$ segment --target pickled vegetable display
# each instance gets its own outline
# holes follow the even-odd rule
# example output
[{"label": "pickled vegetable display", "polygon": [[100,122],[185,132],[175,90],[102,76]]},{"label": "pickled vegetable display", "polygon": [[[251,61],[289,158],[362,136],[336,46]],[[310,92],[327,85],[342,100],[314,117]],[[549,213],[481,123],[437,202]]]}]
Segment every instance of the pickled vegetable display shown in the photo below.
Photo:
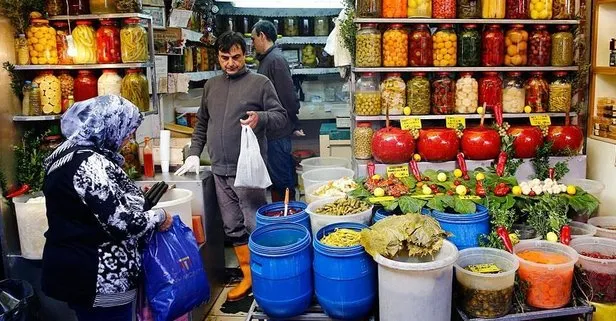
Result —
[{"label": "pickled vegetable display", "polygon": [[456,19],[456,0],[432,0],[432,17],[439,19]]},{"label": "pickled vegetable display", "polygon": [[569,30],[569,26],[565,25],[559,25],[556,32],[552,35],[552,39],[551,62],[552,66],[570,66],[573,62],[573,45],[574,45],[572,33]]},{"label": "pickled vegetable display", "polygon": [[406,85],[399,73],[391,73],[386,75],[385,80],[381,84],[380,88],[381,92],[381,114],[397,115],[401,115],[406,104]]},{"label": "pickled vegetable display", "polygon": [[409,65],[417,67],[420,66],[432,66],[433,62],[433,43],[431,35],[427,25],[423,24],[419,24],[411,31],[409,39]]},{"label": "pickled vegetable display", "polygon": [[393,24],[383,35],[383,53],[382,57],[383,61],[383,66],[388,67],[406,67],[408,63],[408,35],[401,24]]},{"label": "pickled vegetable display", "polygon": [[329,34],[329,29],[330,19],[327,17],[316,17],[314,20],[314,35],[317,36],[328,36]]},{"label": "pickled vegetable display", "polygon": [[502,81],[499,76],[497,72],[485,72],[483,77],[479,79],[478,83],[479,87],[479,91],[478,95],[479,105],[482,106],[485,104],[487,110],[493,110],[497,106],[502,106]]},{"label": "pickled vegetable display", "polygon": [[77,26],[73,29],[72,34],[76,50],[76,55],[73,60],[77,64],[97,64],[97,54],[96,33],[92,25],[92,21],[86,20],[80,20],[76,22]]},{"label": "pickled vegetable display", "polygon": [[475,113],[477,109],[478,105],[478,82],[473,77],[472,73],[468,72],[462,74],[460,79],[456,83],[456,96],[455,101],[456,105],[455,109],[456,113],[464,114],[471,113]]},{"label": "pickled vegetable display", "polygon": [[552,18],[561,20],[572,19],[574,16],[574,5],[573,1],[569,0],[553,0],[552,14]]},{"label": "pickled vegetable display", "polygon": [[481,3],[482,14],[482,18],[487,19],[500,19],[505,18],[506,14],[506,0],[482,0]]},{"label": "pickled vegetable display", "polygon": [[437,77],[433,80],[432,85],[431,95],[432,99],[432,104],[431,108],[433,114],[441,115],[446,114],[450,114],[454,113],[455,109],[455,83],[448,72],[440,72]]},{"label": "pickled vegetable display", "polygon": [[561,253],[550,252],[537,250],[526,250],[515,254],[520,258],[537,264],[534,265],[526,264],[520,264],[518,272],[520,279],[528,284],[525,290],[525,295],[526,303],[534,307],[550,309],[564,306],[570,301],[573,278],[573,267],[569,268],[561,268],[550,269],[541,265],[558,265],[566,263],[570,261],[570,257]]},{"label": "pickled vegetable display", "polygon": [[57,64],[58,62],[56,36],[56,32],[54,28],[50,27],[48,21],[43,19],[33,19],[30,26],[27,31],[27,37],[29,48],[30,63],[34,65]]},{"label": "pickled vegetable display", "polygon": [[570,110],[571,106],[572,91],[571,84],[567,78],[567,72],[554,72],[555,79],[549,84],[549,106],[548,108],[549,112],[566,112]]},{"label": "pickled vegetable display", "polygon": [[[90,13],[95,14],[107,14],[116,13],[117,9],[117,7],[116,0],[89,0]],[[135,11],[133,12],[137,12],[139,11]]]},{"label": "pickled vegetable display", "polygon": [[507,66],[524,66],[527,64],[528,34],[523,28],[523,25],[512,25],[510,29],[507,32],[505,38],[506,52],[506,56],[503,63]]},{"label": "pickled vegetable display", "polygon": [[524,84],[521,78],[521,72],[509,72],[506,77],[504,82],[503,89],[502,97],[503,111],[505,113],[521,113],[524,111],[525,101],[525,91]]},{"label": "pickled vegetable display", "polygon": [[49,16],[53,16],[66,14],[65,4],[65,0],[48,0],[44,1],[46,2],[45,10]]},{"label": "pickled vegetable display", "polygon": [[69,102],[69,96],[74,96],[74,78],[70,75],[68,71],[61,71],[57,78],[60,82],[61,88],[61,98],[62,112],[64,112],[70,107]]},{"label": "pickled vegetable display", "polygon": [[511,307],[513,300],[514,286],[497,290],[483,290],[466,287],[459,282],[457,282],[461,308],[462,307],[467,314],[475,317],[488,318],[493,318],[502,316],[507,314]]},{"label": "pickled vegetable display", "polygon": [[120,31],[115,21],[106,19],[101,20],[101,25],[97,31],[96,35],[97,51],[97,62],[103,64],[108,64],[119,63],[122,61],[121,50]]},{"label": "pickled vegetable display", "polygon": [[284,36],[298,36],[299,34],[299,21],[297,17],[287,17],[285,18],[284,19]]},{"label": "pickled vegetable display", "polygon": [[463,19],[472,19],[481,18],[481,0],[457,0],[457,14],[458,18]]},{"label": "pickled vegetable display", "polygon": [[407,105],[411,110],[411,115],[425,115],[430,113],[430,85],[429,81],[426,77],[425,73],[418,72],[412,74],[412,78],[407,82]]},{"label": "pickled vegetable display", "polygon": [[150,99],[149,95],[148,82],[146,78],[140,69],[128,69],[126,74],[122,81],[121,89],[121,93],[122,97],[126,98],[138,107],[140,111],[144,112],[149,110],[149,105]]},{"label": "pickled vegetable display", "polygon": [[553,4],[552,0],[530,0],[529,9],[530,19],[537,19],[544,20],[552,18],[552,4]]},{"label": "pickled vegetable display", "polygon": [[137,18],[130,18],[125,20],[125,26],[120,30],[122,63],[130,63],[147,62],[149,58],[148,51],[148,40],[147,33],[144,27],[140,25],[140,20]]},{"label": "pickled vegetable display", "polygon": [[82,101],[98,96],[98,92],[97,79],[92,71],[88,70],[78,70],[78,75],[75,79],[74,90],[74,98],[75,102]]},{"label": "pickled vegetable display", "polygon": [[65,21],[54,21],[53,25],[56,30],[56,45],[58,61],[59,64],[73,64],[74,62],[72,57],[68,53],[68,42],[67,37],[70,33],[68,23]]},{"label": "pickled vegetable display", "polygon": [[408,18],[430,18],[432,15],[432,0],[408,0]]},{"label": "pickled vegetable display", "polygon": [[536,25],[530,35],[529,54],[528,61],[530,66],[547,66],[550,64],[551,48],[551,37],[545,25]]},{"label": "pickled vegetable display", "polygon": [[458,65],[464,67],[479,66],[481,62],[481,58],[480,54],[481,48],[481,37],[478,30],[476,25],[472,24],[466,24],[468,25],[463,25],[463,29],[460,33],[458,40]]},{"label": "pickled vegetable display", "polygon": [[366,24],[361,26],[361,29],[357,32],[356,39],[356,56],[355,58],[356,66],[361,67],[381,67],[381,35],[375,24]]},{"label": "pickled vegetable display", "polygon": [[122,79],[115,70],[104,70],[102,75],[99,77],[97,85],[98,91],[98,95],[102,96],[103,95],[121,95]]},{"label": "pickled vegetable display", "polygon": [[368,159],[372,158],[372,147],[371,147],[374,131],[371,126],[371,123],[367,122],[359,122],[357,126],[353,132],[353,145],[354,157],[357,159]]},{"label": "pickled vegetable display", "polygon": [[381,17],[386,18],[407,18],[407,0],[382,0],[382,12]]},{"label": "pickled vegetable display", "polygon": [[528,19],[529,0],[506,0],[506,19]]},{"label": "pickled vegetable display", "polygon": [[357,16],[361,18],[376,18],[380,17],[381,11],[381,0],[358,0],[356,6]]},{"label": "pickled vegetable display", "polygon": [[446,24],[440,26],[433,36],[433,64],[437,67],[456,66],[457,60],[457,37],[452,25]]},{"label": "pickled vegetable display", "polygon": [[32,81],[38,85],[40,92],[40,103],[43,116],[44,115],[49,115],[60,114],[62,110],[61,95],[61,87],[60,80],[54,76],[52,71],[41,71],[37,77]]},{"label": "pickled vegetable display", "polygon": [[504,63],[505,49],[505,43],[503,31],[499,25],[489,25],[484,31],[482,35],[482,65],[488,67],[495,67],[500,66]]},{"label": "pickled vegetable display", "polygon": [[140,0],[115,0],[116,2],[116,8],[117,12],[122,13],[138,13],[142,12],[142,1]]},{"label": "pickled vegetable display", "polygon": [[548,107],[549,99],[549,87],[547,81],[543,77],[543,72],[531,72],[531,78],[528,79],[525,84],[526,104],[531,107],[532,112],[546,112]]}]

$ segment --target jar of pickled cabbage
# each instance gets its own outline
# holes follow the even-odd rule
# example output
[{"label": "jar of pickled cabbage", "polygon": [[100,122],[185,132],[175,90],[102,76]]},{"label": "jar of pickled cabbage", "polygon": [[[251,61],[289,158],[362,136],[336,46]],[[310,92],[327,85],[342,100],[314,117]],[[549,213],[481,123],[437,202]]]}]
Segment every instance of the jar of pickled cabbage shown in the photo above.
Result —
[{"label": "jar of pickled cabbage", "polygon": [[149,110],[150,97],[149,94],[148,82],[145,76],[140,69],[128,69],[127,72],[122,81],[121,90],[121,95],[125,98],[130,101],[138,107],[141,112],[145,112]]},{"label": "jar of pickled cabbage", "polygon": [[408,3],[408,10],[407,14],[408,18],[431,18],[432,14],[432,0],[408,0],[407,5]]},{"label": "jar of pickled cabbage", "polygon": [[486,106],[486,111],[491,111],[497,106],[502,106],[502,81],[499,76],[497,72],[485,72],[483,77],[479,79],[478,83],[479,87],[479,106]]},{"label": "jar of pickled cabbage", "polygon": [[547,66],[550,64],[551,48],[551,37],[545,25],[535,25],[533,30],[530,35],[529,54],[528,61],[530,66]]},{"label": "jar of pickled cabbage", "polygon": [[381,84],[380,86],[381,94],[381,114],[398,115],[403,114],[404,107],[406,106],[406,84],[402,79],[400,73],[389,73]]},{"label": "jar of pickled cabbage", "polygon": [[426,73],[421,72],[417,72],[412,74],[412,78],[407,82],[407,106],[409,106],[411,110],[411,114],[416,115],[425,115],[430,113],[430,84],[426,76]]},{"label": "jar of pickled cabbage", "polygon": [[329,34],[329,27],[330,19],[327,17],[316,17],[314,20],[314,35],[317,36],[328,36]]},{"label": "jar of pickled cabbage", "polygon": [[472,24],[464,24],[463,28],[458,37],[458,65],[464,67],[468,67],[479,66],[481,63],[481,58],[480,54],[481,50],[481,37],[478,30],[476,25]]},{"label": "jar of pickled cabbage", "polygon": [[30,62],[34,65],[43,65],[47,64],[54,65],[58,63],[56,37],[56,33],[55,29],[49,26],[48,20],[40,19],[33,19],[26,33],[29,47]]},{"label": "jar of pickled cabbage", "polygon": [[549,84],[549,112],[568,112],[571,107],[571,103],[572,91],[571,84],[567,77],[567,72],[560,71],[562,72],[555,72],[553,81]]},{"label": "jar of pickled cabbage", "polygon": [[558,25],[556,33],[552,34],[552,47],[551,62],[552,66],[570,66],[573,62],[573,35],[569,30],[569,26],[565,25]]},{"label": "jar of pickled cabbage", "polygon": [[481,2],[482,14],[482,18],[487,19],[500,19],[505,18],[506,14],[506,0],[482,0]]},{"label": "jar of pickled cabbage", "polygon": [[97,31],[96,35],[97,49],[97,61],[101,64],[113,64],[122,62],[120,36],[120,31],[115,21],[108,19],[101,19],[101,25]]},{"label": "jar of pickled cabbage", "polygon": [[29,50],[28,41],[26,38],[25,34],[21,34],[16,38],[15,39],[15,53],[16,61],[17,65],[26,65],[30,64]]},{"label": "jar of pickled cabbage", "polygon": [[353,151],[355,159],[368,159],[372,158],[372,138],[374,134],[374,131],[371,126],[371,122],[359,122],[353,132]]},{"label": "jar of pickled cabbage", "polygon": [[92,14],[105,14],[116,13],[117,8],[116,7],[116,0],[89,0],[89,4],[90,10]]},{"label": "jar of pickled cabbage", "polygon": [[74,64],[73,57],[70,56],[68,52],[68,43],[67,36],[70,35],[69,27],[68,22],[64,21],[54,21],[52,25],[56,30],[56,43],[58,62],[60,64]]},{"label": "jar of pickled cabbage", "polygon": [[357,33],[356,38],[356,52],[355,63],[357,67],[381,67],[381,34],[376,24],[362,24],[360,29]]},{"label": "jar of pickled cabbage", "polygon": [[141,13],[142,11],[142,0],[115,0],[116,4],[116,11],[119,13]]},{"label": "jar of pickled cabbage", "polygon": [[458,18],[463,19],[474,19],[481,18],[481,0],[457,0],[457,14]]},{"label": "jar of pickled cabbage", "polygon": [[98,91],[98,96],[109,95],[116,95],[120,96],[121,94],[122,83],[122,79],[115,70],[104,70],[102,75],[99,77],[97,85]]},{"label": "jar of pickled cabbage", "polygon": [[148,42],[148,36],[144,27],[140,24],[140,20],[137,18],[130,18],[125,20],[125,26],[120,30],[122,63],[141,63],[149,61]]},{"label": "jar of pickled cabbage", "polygon": [[89,1],[87,0],[68,0],[69,15],[83,15],[88,14],[90,13],[89,8]]},{"label": "jar of pickled cabbage", "polygon": [[83,101],[88,99],[93,98],[98,96],[98,90],[97,79],[92,70],[78,70],[78,75],[75,79],[74,92],[74,98],[75,102]]},{"label": "jar of pickled cabbage", "polygon": [[69,101],[69,97],[72,96],[74,97],[74,78],[70,75],[68,71],[61,71],[57,78],[59,79],[61,87],[61,96],[62,112],[65,112],[70,106]]},{"label": "jar of pickled cabbage", "polygon": [[463,72],[461,76],[456,83],[456,93],[455,104],[456,102],[455,112],[461,114],[475,113],[477,109],[478,105],[478,82],[473,76],[471,72]]},{"label": "jar of pickled cabbage", "polygon": [[432,84],[431,96],[432,98],[432,113],[438,115],[449,114],[453,114],[455,110],[455,83],[448,72],[439,72],[436,78],[433,79]]},{"label": "jar of pickled cabbage", "polygon": [[73,60],[77,64],[97,64],[97,52],[96,33],[92,25],[92,21],[88,20],[78,20],[76,23],[77,26],[73,29],[72,34],[76,50],[76,55]]},{"label": "jar of pickled cabbage", "polygon": [[33,81],[37,84],[40,90],[40,103],[43,116],[44,115],[53,115],[62,113],[61,88],[60,80],[54,76],[52,71],[41,71]]},{"label": "jar of pickled cabbage", "polygon": [[528,19],[529,0],[506,0],[506,19]]},{"label": "jar of pickled cabbage", "polygon": [[45,10],[49,16],[64,15],[66,14],[65,4],[65,0],[46,0]]},{"label": "jar of pickled cabbage", "polygon": [[382,13],[381,18],[406,18],[408,13],[407,10],[407,0],[382,0]]},{"label": "jar of pickled cabbage", "polygon": [[553,0],[531,0],[529,6],[529,10],[530,18],[533,19],[546,20],[552,18],[552,9]]},{"label": "jar of pickled cabbage", "polygon": [[299,21],[297,17],[285,17],[284,20],[284,36],[298,36],[299,34]]},{"label": "jar of pickled cabbage", "polygon": [[355,111],[356,114],[362,116],[372,116],[381,114],[381,102],[379,82],[377,74],[369,73],[362,73],[356,84],[356,90],[354,95]]},{"label": "jar of pickled cabbage", "polygon": [[506,76],[503,86],[502,100],[503,108],[503,113],[521,113],[524,111],[525,101],[525,92],[524,83],[521,78],[521,72],[509,72]]},{"label": "jar of pickled cabbage", "polygon": [[543,77],[543,72],[532,72],[531,77],[527,80],[525,84],[526,104],[531,107],[531,111],[539,113],[546,112],[548,108],[549,98],[549,86],[547,82]]},{"label": "jar of pickled cabbage", "polygon": [[408,64],[408,34],[401,24],[393,24],[383,33],[383,66],[388,67],[406,67]]},{"label": "jar of pickled cabbage", "polygon": [[438,19],[456,19],[456,0],[432,0],[432,17]]},{"label": "jar of pickled cabbage", "polygon": [[357,17],[362,18],[376,18],[380,17],[381,11],[381,0],[357,0],[356,7]]},{"label": "jar of pickled cabbage", "polygon": [[553,19],[563,20],[572,19],[574,16],[574,2],[570,0],[553,0],[552,15]]},{"label": "jar of pickled cabbage", "polygon": [[409,43],[409,65],[415,67],[428,66],[432,66],[433,62],[433,43],[431,35],[427,25],[423,24],[419,24],[410,32]]},{"label": "jar of pickled cabbage", "polygon": [[523,28],[525,26],[517,24],[518,25],[512,25],[506,34],[505,39],[506,51],[506,55],[503,63],[507,66],[524,66],[527,64],[528,34]]},{"label": "jar of pickled cabbage", "polygon": [[452,25],[448,24],[444,24],[439,26],[439,27],[433,36],[433,64],[437,67],[443,67],[456,66],[457,60],[457,37]]},{"label": "jar of pickled cabbage", "polygon": [[505,49],[505,43],[503,31],[499,25],[489,25],[484,31],[482,37],[482,65],[488,67],[495,67],[500,66],[504,63]]}]

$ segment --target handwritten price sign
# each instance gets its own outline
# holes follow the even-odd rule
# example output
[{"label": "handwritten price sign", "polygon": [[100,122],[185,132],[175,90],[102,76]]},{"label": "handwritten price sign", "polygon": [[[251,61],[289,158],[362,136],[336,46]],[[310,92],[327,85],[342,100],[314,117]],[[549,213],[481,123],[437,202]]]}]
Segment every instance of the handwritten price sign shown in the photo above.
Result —
[{"label": "handwritten price sign", "polygon": [[547,126],[551,125],[551,121],[550,116],[546,115],[534,115],[536,116],[531,116],[529,117],[531,125],[534,126]]},{"label": "handwritten price sign", "polygon": [[452,129],[457,129],[461,126],[462,128],[466,128],[466,119],[462,117],[446,117],[446,127]]}]

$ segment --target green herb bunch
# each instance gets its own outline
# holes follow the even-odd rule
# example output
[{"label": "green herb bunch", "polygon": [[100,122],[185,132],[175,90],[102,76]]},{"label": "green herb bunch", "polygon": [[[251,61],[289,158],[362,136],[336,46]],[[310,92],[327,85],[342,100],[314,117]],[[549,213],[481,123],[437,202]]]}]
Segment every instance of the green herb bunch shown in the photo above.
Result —
[{"label": "green herb bunch", "polygon": [[34,192],[42,190],[43,182],[45,174],[43,163],[45,159],[49,154],[48,152],[42,150],[41,147],[45,134],[37,134],[33,131],[26,131],[21,141],[21,145],[14,146],[15,159],[16,163],[16,177],[18,182],[30,185],[31,191]]},{"label": "green herb bunch", "polygon": [[24,75],[20,72],[15,70],[15,66],[8,62],[3,62],[3,68],[9,73],[11,80],[11,88],[14,94],[21,99],[23,95],[23,87],[25,80]]},{"label": "green herb bunch", "polygon": [[501,140],[502,150],[507,153],[507,161],[505,167],[504,176],[515,176],[516,173],[519,167],[523,162],[523,160],[519,158],[515,158],[513,143],[516,138],[508,134],[504,134],[506,135],[501,136]]},{"label": "green herb bunch", "polygon": [[560,234],[560,230],[563,225],[568,224],[567,211],[568,213],[568,203],[566,199],[557,195],[545,194],[539,197],[536,197],[537,201],[533,202],[527,202],[525,206],[521,209],[523,213],[527,214],[527,223],[540,235],[544,237],[550,232],[554,232],[558,235]]},{"label": "green herb bunch", "polygon": [[345,9],[346,19],[343,20],[340,25],[340,33],[343,39],[343,44],[349,51],[353,60],[355,60],[355,53],[356,39],[357,27],[354,21],[356,13],[355,8],[354,0],[345,0]]},{"label": "green herb bunch", "polygon": [[44,0],[0,0],[0,16],[4,16],[8,18],[15,29],[18,33],[25,34],[25,32],[29,22],[29,14],[33,11],[43,12],[45,3]]},{"label": "green herb bunch", "polygon": [[[535,171],[535,178],[542,180],[549,178],[550,163],[549,163],[553,142],[544,142],[537,150],[537,155],[530,161]],[[558,181],[564,177],[569,171],[568,167],[567,162],[557,162],[554,167],[554,179]]]}]

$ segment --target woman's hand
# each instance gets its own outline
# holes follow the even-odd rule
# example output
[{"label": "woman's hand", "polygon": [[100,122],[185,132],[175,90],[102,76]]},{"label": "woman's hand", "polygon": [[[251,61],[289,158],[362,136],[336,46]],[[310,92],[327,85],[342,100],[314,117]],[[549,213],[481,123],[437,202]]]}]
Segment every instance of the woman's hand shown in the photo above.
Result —
[{"label": "woman's hand", "polygon": [[171,226],[173,222],[173,219],[171,215],[166,212],[165,213],[165,220],[159,224],[158,230],[161,232],[167,231]]}]

